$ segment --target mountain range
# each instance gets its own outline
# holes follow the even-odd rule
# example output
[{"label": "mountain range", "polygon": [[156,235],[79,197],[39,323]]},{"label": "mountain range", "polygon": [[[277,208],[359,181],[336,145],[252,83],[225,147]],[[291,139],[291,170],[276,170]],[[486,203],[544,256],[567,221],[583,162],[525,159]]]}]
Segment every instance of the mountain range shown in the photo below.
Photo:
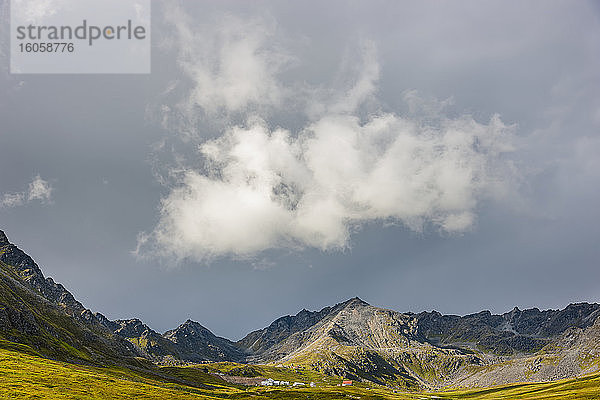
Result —
[{"label": "mountain range", "polygon": [[110,320],[100,313],[88,310],[66,289],[51,278],[46,278],[32,258],[8,240],[4,232],[0,231],[0,347],[24,346],[20,349],[51,359],[95,365],[124,365],[142,370],[152,363],[164,365],[181,365],[223,361],[251,364],[269,364],[314,370],[329,375],[409,389],[460,387],[480,387],[522,381],[546,381],[579,376],[600,370],[600,304],[573,303],[561,310],[517,309],[498,315],[485,311],[465,316],[443,315],[437,312],[404,313],[373,306],[356,297],[319,311],[302,310],[295,315],[282,316],[265,328],[252,332],[236,342],[215,335],[199,323],[189,320],[176,328],[160,334],[138,319]]}]

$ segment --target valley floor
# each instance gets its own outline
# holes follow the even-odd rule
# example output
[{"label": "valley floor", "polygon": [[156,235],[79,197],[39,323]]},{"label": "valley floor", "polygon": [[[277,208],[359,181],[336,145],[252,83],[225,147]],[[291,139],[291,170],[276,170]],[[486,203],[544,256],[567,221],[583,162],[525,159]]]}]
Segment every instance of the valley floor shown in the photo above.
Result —
[{"label": "valley floor", "polygon": [[[316,388],[271,388],[231,384],[219,378],[218,374],[206,373],[211,369],[184,367],[158,368],[154,371],[139,371],[118,367],[93,367],[48,360],[26,352],[26,348],[19,345],[8,346],[6,341],[0,350],[0,398],[5,399],[137,399],[175,400],[184,399],[381,399],[475,399],[600,399],[600,373],[580,378],[548,383],[529,383],[475,390],[428,393],[395,393],[384,387],[368,387],[362,384],[351,387],[338,387],[330,380],[321,380]],[[260,370],[263,375],[271,374],[275,377],[287,373],[274,367],[265,367]],[[313,375],[302,378],[317,379]],[[224,367],[217,365],[211,368]]]}]

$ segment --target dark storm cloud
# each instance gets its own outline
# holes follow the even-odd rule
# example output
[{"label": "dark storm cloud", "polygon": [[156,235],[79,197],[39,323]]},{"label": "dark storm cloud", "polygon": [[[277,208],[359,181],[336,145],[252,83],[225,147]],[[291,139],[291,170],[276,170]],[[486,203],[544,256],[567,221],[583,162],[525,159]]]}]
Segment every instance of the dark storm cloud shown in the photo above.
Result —
[{"label": "dark storm cloud", "polygon": [[[0,194],[24,193],[36,175],[52,184],[52,203],[31,202],[20,207],[0,208],[0,228],[38,261],[45,273],[68,287],[83,303],[114,318],[138,316],[160,331],[192,317],[220,334],[235,337],[303,307],[317,308],[357,295],[375,304],[402,310],[437,309],[461,314],[487,308],[500,312],[518,306],[560,307],[571,301],[599,301],[598,228],[600,129],[600,52],[599,12],[595,3],[577,2],[430,2],[407,3],[379,2],[225,3],[178,2],[189,25],[221,38],[244,37],[247,45],[240,49],[232,38],[223,49],[222,57],[251,56],[253,49],[268,58],[269,65],[253,64],[257,71],[267,71],[267,86],[253,86],[251,77],[237,81],[238,71],[222,74],[219,87],[201,80],[203,73],[190,68],[203,60],[181,59],[174,39],[185,33],[164,18],[172,4],[154,3],[152,76],[8,76],[6,53],[2,53],[0,122]],[[361,42],[369,39],[377,50],[378,80],[371,93],[378,102],[365,104],[359,112],[361,118],[374,110],[403,118],[411,115],[405,94],[414,89],[425,99],[450,100],[442,113],[451,120],[469,114],[477,124],[487,125],[495,114],[514,131],[514,151],[511,155],[520,176],[519,194],[503,202],[478,201],[471,211],[478,216],[472,228],[459,235],[449,235],[434,228],[415,233],[400,225],[367,224],[347,238],[348,245],[338,252],[267,250],[250,261],[218,260],[208,267],[186,261],[178,269],[164,270],[156,260],[137,261],[131,254],[139,231],[150,232],[160,221],[161,199],[169,199],[177,188],[177,167],[202,172],[195,145],[215,140],[228,131],[227,120],[244,126],[244,105],[261,114],[268,133],[279,127],[289,130],[292,139],[323,110],[323,101],[348,92],[360,78]],[[175,118],[190,98],[203,107],[184,121]],[[210,29],[223,16],[241,22],[236,30]],[[305,114],[271,110],[271,104],[299,107]],[[193,38],[204,53],[220,50],[209,46],[202,35]],[[279,44],[261,53],[260,40]],[[307,95],[315,94],[312,110]],[[214,68],[203,71],[211,79]],[[232,147],[216,147],[220,151],[231,151]]]}]

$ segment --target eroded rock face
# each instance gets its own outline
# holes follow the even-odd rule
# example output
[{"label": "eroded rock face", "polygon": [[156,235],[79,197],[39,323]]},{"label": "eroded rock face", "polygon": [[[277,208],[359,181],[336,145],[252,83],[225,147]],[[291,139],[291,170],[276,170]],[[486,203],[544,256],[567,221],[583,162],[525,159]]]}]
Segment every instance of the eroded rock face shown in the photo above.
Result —
[{"label": "eroded rock face", "polygon": [[253,353],[260,354],[266,351],[273,346],[281,342],[295,333],[306,330],[317,323],[331,311],[331,307],[327,307],[319,311],[309,311],[304,309],[294,316],[286,316],[279,318],[267,327],[263,329],[252,332],[238,342],[237,345],[248,350]]},{"label": "eroded rock face", "polygon": [[40,333],[34,317],[32,313],[27,310],[17,310],[12,308],[0,306],[0,329],[9,330],[16,330],[20,333],[24,334],[33,335]]},{"label": "eroded rock face", "polygon": [[[92,318],[90,315],[89,320],[92,321],[97,321],[100,325],[105,327],[109,330],[113,332],[119,328],[119,324],[114,321],[109,320],[109,319],[102,314],[98,312],[94,312]],[[87,315],[85,319],[88,319]]]}]

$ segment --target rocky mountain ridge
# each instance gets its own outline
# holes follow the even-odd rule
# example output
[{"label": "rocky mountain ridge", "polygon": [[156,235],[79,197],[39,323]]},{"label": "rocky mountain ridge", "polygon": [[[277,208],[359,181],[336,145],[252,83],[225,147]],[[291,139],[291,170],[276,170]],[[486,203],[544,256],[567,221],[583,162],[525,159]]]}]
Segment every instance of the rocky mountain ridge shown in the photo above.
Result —
[{"label": "rocky mountain ridge", "polygon": [[18,248],[17,246],[9,242],[4,232],[0,230],[0,261],[12,266],[24,282],[32,288],[36,290],[47,300],[63,307],[68,314],[74,316],[79,316],[86,308],[74,298],[72,294],[65,289],[61,284],[55,282],[51,277],[45,278],[41,270],[31,257]]},{"label": "rocky mountain ridge", "polygon": [[[217,337],[199,324],[189,321],[177,328],[162,335],[156,332],[138,319],[120,320],[111,321],[100,313],[87,309],[62,285],[55,282],[51,277],[46,278],[39,267],[31,257],[9,241],[4,232],[0,230],[0,275],[4,280],[5,286],[0,289],[0,337],[21,341],[22,335],[32,335],[43,331],[52,336],[59,336],[52,324],[57,318],[56,312],[61,312],[73,319],[67,321],[82,330],[81,334],[88,339],[92,338],[104,341],[107,347],[116,349],[115,357],[143,357],[155,362],[197,362],[206,361],[243,360],[245,353],[226,339]],[[16,291],[15,286],[25,294],[20,297],[29,299],[34,302],[44,301],[44,316],[51,314],[51,322],[47,323],[41,318],[36,318],[29,310],[30,306],[14,299],[8,299],[8,294]],[[75,341],[68,336],[60,338],[70,343]],[[40,344],[36,346],[44,354],[44,346]],[[48,340],[41,338],[36,338],[45,345]],[[15,331],[21,335],[9,334]],[[58,343],[56,351],[61,351]]]},{"label": "rocky mountain ridge", "polygon": [[461,317],[452,315],[442,315],[434,311],[430,313],[423,312],[416,315],[420,335],[437,344],[447,344],[473,342],[476,347],[501,355],[509,355],[517,353],[529,353],[542,348],[568,329],[574,327],[584,329],[592,325],[600,314],[600,308],[598,304],[578,303],[568,305],[564,310],[550,310],[540,311],[538,307],[521,311],[516,306],[512,311],[498,315],[493,315],[489,311],[485,311]]},{"label": "rocky mountain ridge", "polygon": [[140,355],[133,344],[117,336],[101,325],[90,311],[85,309],[62,285],[55,283],[51,278],[45,278],[36,263],[27,255],[8,241],[2,230],[0,232],[0,344],[7,345],[12,342],[27,345],[31,352],[47,357],[62,360],[101,364],[118,362],[122,364],[135,365],[139,363],[134,358]]},{"label": "rocky mountain ridge", "polygon": [[465,316],[443,315],[437,312],[401,313],[372,306],[357,297],[317,312],[304,310],[296,315],[279,318],[266,328],[251,333],[237,343],[249,352],[247,362],[281,364],[291,366],[306,366],[319,371],[352,379],[367,380],[382,384],[395,384],[401,380],[405,388],[423,387],[434,388],[449,386],[483,386],[527,380],[534,378],[542,381],[576,376],[600,369],[600,305],[584,303],[571,304],[562,310],[517,309],[498,315],[485,311]]},{"label": "rocky mountain ridge", "polygon": [[465,316],[443,315],[437,312],[403,313],[373,306],[356,297],[318,311],[303,311],[277,319],[267,327],[252,332],[237,342],[216,336],[198,322],[188,320],[175,329],[160,334],[136,318],[113,321],[84,307],[61,285],[46,277],[34,260],[8,240],[4,232],[0,231],[0,339],[26,344],[45,356],[101,363],[111,360],[133,360],[140,357],[161,364],[225,361],[281,364],[294,368],[309,368],[333,375],[405,388],[436,388],[448,386],[485,386],[531,379],[544,380],[572,377],[597,370],[600,366],[600,304],[574,303],[561,310],[517,309],[498,315],[485,311]]}]

